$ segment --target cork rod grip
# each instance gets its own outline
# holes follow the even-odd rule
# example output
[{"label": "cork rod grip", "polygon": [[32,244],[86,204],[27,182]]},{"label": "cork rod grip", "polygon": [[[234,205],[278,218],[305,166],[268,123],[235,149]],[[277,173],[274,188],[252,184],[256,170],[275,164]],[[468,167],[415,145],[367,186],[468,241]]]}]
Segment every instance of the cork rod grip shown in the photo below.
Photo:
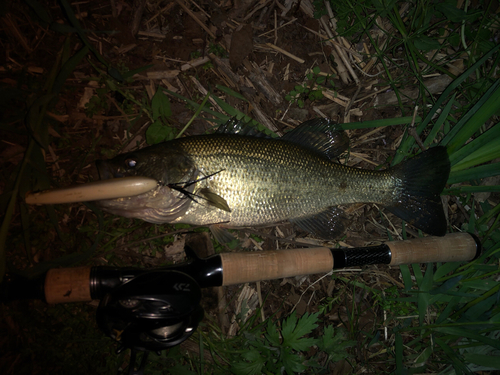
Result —
[{"label": "cork rod grip", "polygon": [[444,262],[454,262],[471,261],[477,256],[480,245],[469,233],[452,233],[442,237],[426,237],[403,241],[386,242],[390,249],[392,254],[390,265],[396,265],[419,263]]},{"label": "cork rod grip", "polygon": [[332,271],[333,265],[333,257],[330,249],[325,247],[319,248],[297,249],[290,250],[257,252],[225,253],[220,255],[222,263],[223,275],[223,286],[256,281],[276,279],[300,275],[305,275]]},{"label": "cork rod grip", "polygon": [[75,268],[52,269],[48,271],[45,280],[45,296],[46,302],[50,304],[57,303],[79,302],[90,301],[92,300],[90,290],[90,275],[91,267],[79,267]]}]

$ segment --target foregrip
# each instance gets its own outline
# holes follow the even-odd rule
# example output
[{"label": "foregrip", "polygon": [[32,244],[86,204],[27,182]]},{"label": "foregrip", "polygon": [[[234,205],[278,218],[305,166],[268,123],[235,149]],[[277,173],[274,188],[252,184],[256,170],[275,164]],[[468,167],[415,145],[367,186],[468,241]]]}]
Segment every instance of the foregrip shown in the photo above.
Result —
[{"label": "foregrip", "polygon": [[223,275],[223,285],[230,285],[261,280],[269,280],[294,276],[328,272],[333,268],[333,259],[331,249],[324,247],[320,248],[316,248],[255,252],[224,253],[220,255],[222,261]]}]

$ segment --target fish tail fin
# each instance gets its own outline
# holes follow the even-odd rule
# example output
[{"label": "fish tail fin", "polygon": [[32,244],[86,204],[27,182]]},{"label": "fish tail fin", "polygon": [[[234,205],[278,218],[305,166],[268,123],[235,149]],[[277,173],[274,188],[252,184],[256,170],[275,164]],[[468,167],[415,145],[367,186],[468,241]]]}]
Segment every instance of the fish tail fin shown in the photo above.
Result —
[{"label": "fish tail fin", "polygon": [[401,163],[393,168],[394,176],[402,181],[402,190],[398,197],[393,204],[386,207],[389,211],[430,235],[442,236],[446,234],[447,228],[447,224],[440,196],[440,194],[445,186],[450,172],[450,163],[446,147],[440,146],[436,146],[425,151],[413,158]]}]

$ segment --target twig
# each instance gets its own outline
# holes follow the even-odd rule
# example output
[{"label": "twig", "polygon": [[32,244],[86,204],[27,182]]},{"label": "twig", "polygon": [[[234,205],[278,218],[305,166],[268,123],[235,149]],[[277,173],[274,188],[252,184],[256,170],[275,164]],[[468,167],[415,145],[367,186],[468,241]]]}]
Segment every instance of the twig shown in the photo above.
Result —
[{"label": "twig", "polygon": [[[361,84],[360,83],[359,79],[349,63],[349,61],[345,55],[343,49],[338,46],[340,45],[332,43],[331,44],[334,48],[337,55],[340,58],[336,60],[337,64],[341,61],[343,66],[347,69],[357,85]],[[323,16],[320,20],[320,22],[324,29],[328,33],[329,38],[334,39],[335,36],[333,31],[329,28]],[[348,83],[347,77],[343,76],[343,82]]]},{"label": "twig", "polygon": [[186,63],[181,66],[181,71],[185,71],[192,68],[202,65],[210,61],[210,58],[206,56],[205,57],[201,57],[190,61]]},{"label": "twig", "polygon": [[350,110],[356,99],[361,89],[361,86],[359,85],[358,84],[357,89],[353,96],[349,101],[347,106],[345,110],[344,119],[344,123],[350,122]]},{"label": "twig", "polygon": [[214,33],[202,22],[198,19],[194,13],[180,0],[175,0],[193,19],[196,23],[197,23],[214,39],[216,39],[216,37]]},{"label": "twig", "polygon": [[252,62],[251,65],[247,64],[245,65],[250,72],[248,76],[249,79],[257,90],[263,94],[269,100],[276,106],[281,105],[283,101],[281,95],[278,93],[267,79],[264,74],[260,68],[256,63]]},{"label": "twig", "polygon": [[300,24],[297,25],[317,36],[332,45],[332,46],[335,45],[356,57],[361,59],[363,56],[359,53],[341,44],[325,35],[320,33],[305,26]]},{"label": "twig", "polygon": [[131,34],[135,36],[139,30],[139,29],[143,14],[146,1],[147,0],[134,0],[133,3],[134,12],[132,21],[132,25],[130,26]]},{"label": "twig", "polygon": [[155,79],[153,80],[160,79],[169,79],[177,77],[180,71],[178,70],[170,70],[166,71],[146,72],[146,76],[144,76],[139,74],[135,74],[133,77],[134,80],[146,80]]},{"label": "twig", "polygon": [[415,126],[415,120],[417,115],[418,107],[419,106],[415,106],[413,116],[412,121],[408,128],[408,132],[415,140],[418,145],[421,149],[423,151],[425,151],[425,147],[419,136],[416,131]]},{"label": "twig", "polygon": [[294,55],[287,51],[282,49],[271,43],[266,43],[265,45],[287,56],[291,58],[300,63],[305,63],[305,60],[302,59]]},{"label": "twig", "polygon": [[[208,90],[203,87],[203,86],[195,77],[191,76],[190,78],[191,80],[202,95],[207,96],[208,94],[208,99],[211,103],[220,113],[221,113],[225,112],[223,110],[217,103],[209,94]],[[206,101],[205,99],[201,107],[203,107],[203,106]]]},{"label": "twig", "polygon": [[298,20],[296,19],[298,18],[293,18],[293,19],[282,25],[278,27],[263,33],[257,36],[260,38],[266,35],[274,32],[276,37],[276,34],[277,30],[278,30]]},{"label": "twig", "polygon": [[228,64],[223,61],[216,56],[215,54],[211,53],[208,55],[220,72],[227,77],[228,81],[232,83],[232,87],[237,87],[239,83],[240,79],[239,78],[231,69]]}]

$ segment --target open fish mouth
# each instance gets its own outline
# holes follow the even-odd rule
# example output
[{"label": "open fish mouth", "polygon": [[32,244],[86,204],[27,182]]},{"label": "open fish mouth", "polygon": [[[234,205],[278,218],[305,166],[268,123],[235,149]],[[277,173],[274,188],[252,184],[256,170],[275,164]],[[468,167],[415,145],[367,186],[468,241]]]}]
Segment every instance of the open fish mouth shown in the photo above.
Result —
[{"label": "open fish mouth", "polygon": [[155,179],[144,177],[132,176],[134,177],[111,178],[115,176],[110,176],[108,179],[76,185],[64,188],[52,189],[34,193],[30,192],[26,194],[25,200],[27,204],[35,204],[39,205],[48,204],[53,204],[72,203],[113,199],[135,196],[147,193],[157,188],[158,183]]}]

